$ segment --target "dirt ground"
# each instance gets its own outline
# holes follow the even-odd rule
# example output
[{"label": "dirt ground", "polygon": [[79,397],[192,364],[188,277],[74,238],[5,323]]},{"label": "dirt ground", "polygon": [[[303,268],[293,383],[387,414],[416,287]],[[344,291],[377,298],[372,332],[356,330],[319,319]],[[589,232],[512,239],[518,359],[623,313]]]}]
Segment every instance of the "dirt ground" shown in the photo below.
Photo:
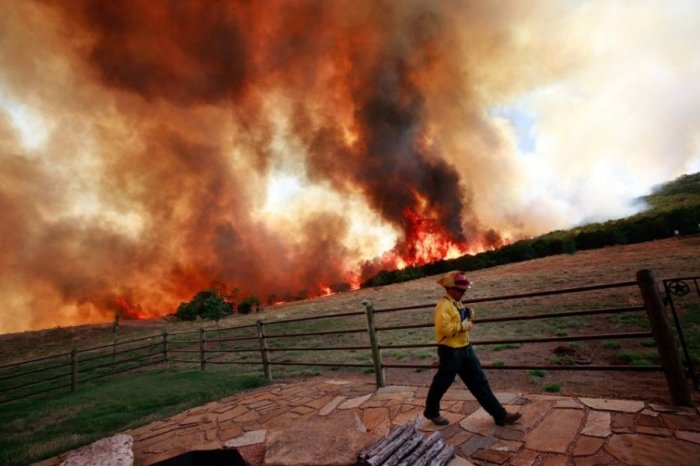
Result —
[{"label": "dirt ground", "polygon": [[[544,389],[545,385],[554,382],[559,384],[561,390],[551,393],[552,395],[641,400],[663,404],[671,404],[671,396],[663,373],[659,372],[647,373],[607,371],[560,371],[548,373],[544,379],[531,376],[524,370],[507,370],[492,369],[484,371],[494,392],[505,392],[537,394],[548,394]],[[385,376],[387,385],[408,385],[429,386],[435,373],[432,369],[418,371],[410,369],[385,369]],[[700,406],[700,392],[694,390],[689,380],[688,386],[695,406]],[[335,378],[342,377],[343,371],[324,370],[320,374],[326,378]],[[348,377],[358,377],[356,372],[348,373]],[[374,381],[374,374],[364,376]],[[453,384],[463,384],[457,377]],[[426,361],[413,361],[419,365]],[[411,364],[404,359],[403,363]]]},{"label": "dirt ground", "polygon": [[[571,396],[630,399],[640,399],[665,404],[670,403],[670,395],[663,374],[655,373],[627,373],[608,371],[601,372],[573,371],[559,371],[547,375],[545,380],[540,381],[535,377],[529,376],[525,370],[487,370],[486,374],[493,390],[500,392],[535,393],[546,393],[542,388],[549,381],[557,381],[562,389],[551,394]],[[429,385],[435,371],[416,373],[409,370],[393,370],[387,373],[387,381],[392,384]],[[700,400],[700,396],[696,395],[696,405]],[[462,383],[457,378],[454,383]]]}]

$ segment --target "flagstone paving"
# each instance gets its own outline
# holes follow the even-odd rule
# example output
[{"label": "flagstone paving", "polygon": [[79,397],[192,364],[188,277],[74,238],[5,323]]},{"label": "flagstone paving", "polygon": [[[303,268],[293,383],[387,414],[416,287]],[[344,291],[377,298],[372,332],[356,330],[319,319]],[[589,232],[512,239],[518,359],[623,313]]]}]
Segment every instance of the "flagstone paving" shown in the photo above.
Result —
[{"label": "flagstone paving", "polygon": [[[351,464],[361,450],[400,425],[417,420],[419,429],[426,434],[439,429],[446,441],[454,446],[456,455],[449,466],[490,465],[536,466],[641,465],[700,465],[700,415],[697,409],[662,405],[633,400],[598,399],[529,394],[499,393],[498,397],[510,412],[519,411],[524,415],[517,424],[498,427],[467,391],[455,383],[443,399],[443,414],[451,424],[440,428],[421,417],[427,386],[390,386],[378,389],[369,379],[326,380],[317,378],[293,383],[280,383],[232,396],[123,433],[133,437],[134,466],[149,465],[189,451],[235,448],[250,465],[306,466]],[[41,462],[41,466],[59,465],[70,453]]]}]

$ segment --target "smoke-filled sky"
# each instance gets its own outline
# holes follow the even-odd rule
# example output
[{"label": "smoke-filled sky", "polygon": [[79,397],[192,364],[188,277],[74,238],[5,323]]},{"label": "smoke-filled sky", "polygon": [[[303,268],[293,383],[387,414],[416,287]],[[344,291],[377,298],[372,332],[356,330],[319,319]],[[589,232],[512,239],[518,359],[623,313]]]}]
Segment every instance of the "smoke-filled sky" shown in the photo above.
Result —
[{"label": "smoke-filled sky", "polygon": [[587,222],[626,216],[641,207],[633,201],[657,184],[700,169],[700,8],[695,0],[585,1],[465,1],[371,0],[315,1],[74,0],[68,1],[0,0],[0,333],[113,320],[116,312],[166,315],[198,291],[214,285],[271,301],[324,293],[345,282],[354,285],[382,267],[418,263]]}]

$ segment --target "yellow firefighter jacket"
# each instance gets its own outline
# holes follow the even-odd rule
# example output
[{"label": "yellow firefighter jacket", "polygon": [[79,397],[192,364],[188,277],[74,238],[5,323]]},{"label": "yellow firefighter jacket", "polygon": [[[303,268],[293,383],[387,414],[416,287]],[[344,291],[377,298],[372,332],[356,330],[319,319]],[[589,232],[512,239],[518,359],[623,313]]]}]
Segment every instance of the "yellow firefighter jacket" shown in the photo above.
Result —
[{"label": "yellow firefighter jacket", "polygon": [[456,301],[447,294],[437,302],[434,313],[435,331],[436,343],[454,348],[463,347],[469,344],[469,333],[462,330],[460,309],[467,313],[472,320],[474,317],[474,311],[468,308],[460,301]]}]

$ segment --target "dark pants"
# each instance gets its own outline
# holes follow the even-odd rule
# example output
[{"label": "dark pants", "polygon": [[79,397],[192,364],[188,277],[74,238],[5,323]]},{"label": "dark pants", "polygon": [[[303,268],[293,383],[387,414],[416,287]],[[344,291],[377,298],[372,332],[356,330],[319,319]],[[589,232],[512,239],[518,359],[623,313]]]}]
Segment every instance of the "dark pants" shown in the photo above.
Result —
[{"label": "dark pants", "polygon": [[433,418],[440,415],[440,400],[453,382],[456,375],[460,376],[468,389],[485,410],[498,422],[506,416],[506,411],[494,395],[482,369],[479,361],[471,346],[459,348],[452,348],[438,344],[439,367],[428,392],[424,414],[428,418]]}]

